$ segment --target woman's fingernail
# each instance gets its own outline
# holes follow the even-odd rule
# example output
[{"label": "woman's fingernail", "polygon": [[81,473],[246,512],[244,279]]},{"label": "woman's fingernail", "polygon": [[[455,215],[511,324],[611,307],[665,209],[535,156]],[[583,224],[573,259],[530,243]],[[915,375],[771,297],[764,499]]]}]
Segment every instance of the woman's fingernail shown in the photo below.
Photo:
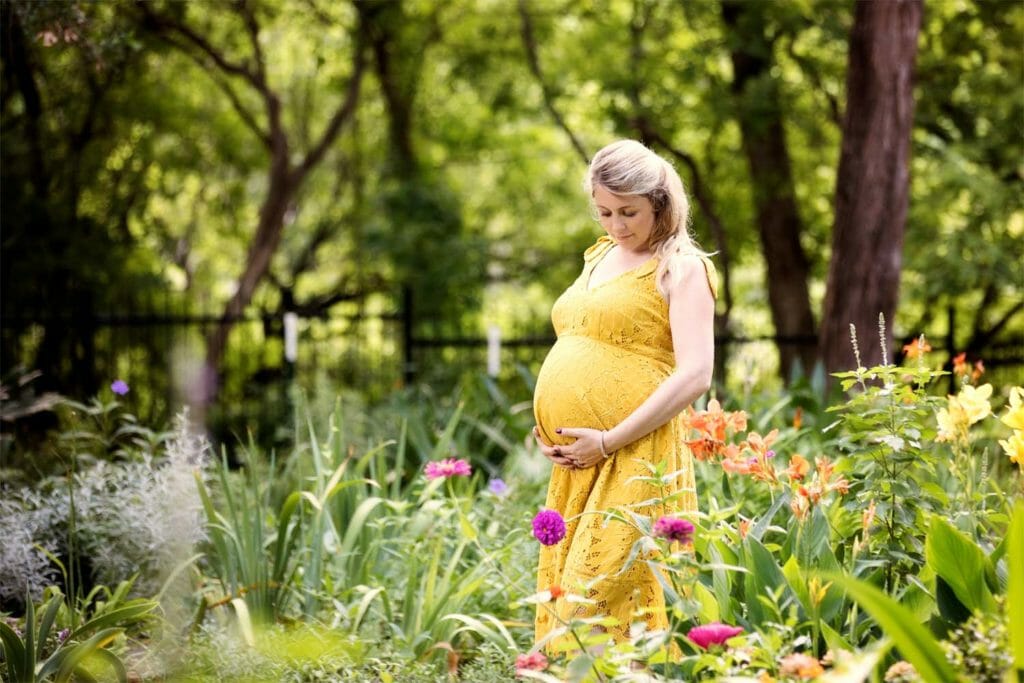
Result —
[{"label": "woman's fingernail", "polygon": [[562,433],[562,429],[560,428],[556,428],[556,433],[560,434]]}]

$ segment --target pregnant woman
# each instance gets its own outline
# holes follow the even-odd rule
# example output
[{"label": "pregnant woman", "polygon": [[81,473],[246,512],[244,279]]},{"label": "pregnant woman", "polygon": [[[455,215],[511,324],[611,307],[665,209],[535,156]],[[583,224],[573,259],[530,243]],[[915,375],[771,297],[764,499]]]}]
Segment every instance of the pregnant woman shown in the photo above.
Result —
[{"label": "pregnant woman", "polygon": [[[553,605],[538,606],[535,637],[553,652],[566,644],[567,638],[547,638],[558,623],[552,610],[564,621],[574,616],[611,615],[619,624],[606,629],[618,641],[628,638],[631,623],[642,620],[650,631],[667,628],[664,595],[649,564],[639,560],[621,574],[639,533],[628,524],[603,520],[601,513],[616,507],[655,517],[695,511],[697,504],[692,460],[679,414],[710,386],[713,364],[713,320],[717,281],[714,267],[687,233],[688,203],[680,177],[668,162],[638,142],[623,140],[604,147],[593,157],[584,184],[605,234],[585,252],[582,273],[554,304],[552,318],[557,338],[538,375],[534,399],[535,437],[541,451],[553,464],[545,505],[567,519],[567,534],[560,543],[540,548],[538,591],[559,587],[567,594],[586,595],[592,604],[558,598]],[[648,466],[662,463],[674,477],[665,490],[637,479],[652,475]],[[678,493],[666,507],[660,499]]]}]

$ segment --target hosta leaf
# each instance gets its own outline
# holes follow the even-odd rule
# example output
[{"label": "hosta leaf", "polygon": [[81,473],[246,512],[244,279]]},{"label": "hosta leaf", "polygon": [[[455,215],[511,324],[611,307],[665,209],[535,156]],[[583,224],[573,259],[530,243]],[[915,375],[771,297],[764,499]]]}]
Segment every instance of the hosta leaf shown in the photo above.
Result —
[{"label": "hosta leaf", "polygon": [[997,605],[986,583],[986,574],[991,570],[986,566],[988,562],[984,552],[972,540],[939,516],[933,514],[926,541],[926,558],[929,565],[950,587],[960,602],[971,611],[993,612]]},{"label": "hosta leaf", "polygon": [[886,634],[890,636],[903,657],[913,665],[923,680],[933,683],[958,683],[958,677],[947,662],[943,652],[935,638],[907,609],[873,585],[844,575],[834,574],[826,577],[843,587],[875,620]]}]

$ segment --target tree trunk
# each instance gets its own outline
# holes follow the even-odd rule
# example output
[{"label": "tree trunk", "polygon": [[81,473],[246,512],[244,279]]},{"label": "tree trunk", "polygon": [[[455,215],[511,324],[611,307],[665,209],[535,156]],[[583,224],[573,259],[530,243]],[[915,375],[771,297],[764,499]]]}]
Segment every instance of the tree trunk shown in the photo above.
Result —
[{"label": "tree trunk", "polygon": [[208,404],[215,397],[219,383],[219,374],[229,334],[235,322],[242,314],[250,302],[257,286],[269,270],[270,262],[280,243],[283,233],[286,213],[293,200],[296,187],[289,164],[289,148],[286,137],[282,131],[277,131],[273,138],[267,195],[261,207],[257,229],[249,248],[243,271],[238,280],[235,292],[225,306],[221,319],[208,336],[206,348],[206,371],[204,396]]},{"label": "tree trunk", "polygon": [[[246,3],[236,3],[232,7],[242,21],[252,53],[244,61],[234,62],[205,36],[175,14],[157,12],[148,2],[137,3],[143,27],[169,40],[174,47],[183,51],[208,70],[224,92],[246,126],[267,149],[270,161],[266,196],[260,208],[259,221],[233,295],[225,306],[220,320],[208,336],[200,411],[204,410],[214,399],[218,390],[221,367],[231,329],[251,301],[257,287],[268,273],[272,258],[281,241],[288,210],[309,173],[321,162],[343,127],[354,115],[365,65],[363,26],[356,29],[352,70],[344,96],[313,145],[296,164],[292,159],[293,147],[283,120],[281,98],[268,81],[257,16],[252,6]],[[266,129],[248,110],[226,79],[241,80],[262,104],[266,115]]]},{"label": "tree trunk", "polygon": [[800,242],[802,223],[798,212],[782,117],[782,108],[776,80],[771,74],[773,63],[771,42],[764,32],[766,3],[729,0],[722,2],[722,18],[731,31],[731,56],[734,72],[732,87],[736,102],[736,115],[741,129],[743,150],[749,164],[762,251],[767,267],[767,289],[772,318],[779,341],[780,372],[784,381],[789,382],[797,359],[801,362],[804,373],[809,373],[816,362],[815,327],[808,288],[809,264]]},{"label": "tree trunk", "polygon": [[860,365],[869,366],[882,362],[882,351],[876,331],[880,312],[888,323],[883,343],[891,359],[892,320],[898,300],[905,222],[908,204],[910,146],[914,106],[912,88],[917,39],[922,17],[922,0],[888,0],[884,2],[857,2],[849,43],[846,111],[843,122],[842,146],[837,178],[832,253],[823,312],[819,350],[829,373],[856,366],[849,325],[855,325],[859,339]]}]

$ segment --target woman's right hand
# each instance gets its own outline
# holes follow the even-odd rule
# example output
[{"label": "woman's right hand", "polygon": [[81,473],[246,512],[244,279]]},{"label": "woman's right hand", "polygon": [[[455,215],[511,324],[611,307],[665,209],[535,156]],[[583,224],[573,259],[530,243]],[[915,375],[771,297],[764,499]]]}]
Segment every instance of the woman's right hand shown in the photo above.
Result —
[{"label": "woman's right hand", "polygon": [[558,448],[544,441],[542,437],[538,426],[534,426],[532,434],[542,454],[548,459],[557,465],[571,469],[575,468],[575,463],[562,455]]}]

